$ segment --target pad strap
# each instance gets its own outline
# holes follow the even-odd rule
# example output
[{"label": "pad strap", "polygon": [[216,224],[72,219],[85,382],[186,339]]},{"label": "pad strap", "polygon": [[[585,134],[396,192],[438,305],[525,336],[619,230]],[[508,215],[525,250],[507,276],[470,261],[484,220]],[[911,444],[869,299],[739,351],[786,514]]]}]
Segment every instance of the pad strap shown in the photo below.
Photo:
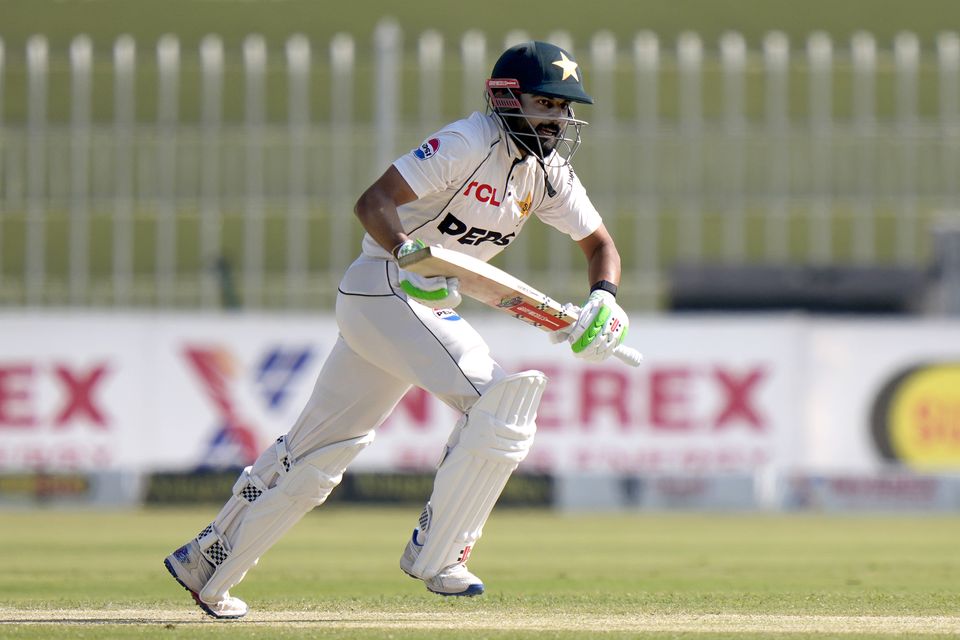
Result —
[{"label": "pad strap", "polygon": [[[229,588],[236,584],[269,548],[307,512],[324,502],[334,488],[338,485],[347,466],[375,437],[372,431],[367,435],[327,445],[291,461],[282,438],[260,458],[269,457],[263,465],[267,469],[278,467],[276,481],[245,506],[229,542],[211,525],[223,549],[223,553],[204,554],[212,561],[211,554],[219,558],[216,570],[204,586],[200,595],[205,602],[216,602],[223,598]],[[261,488],[252,479],[257,477],[257,472],[249,473],[245,471],[235,486],[235,495],[239,488],[240,500],[254,493],[252,488]],[[260,468],[261,458],[254,465],[254,469]]]},{"label": "pad strap", "polygon": [[216,527],[213,522],[197,535],[197,539],[201,552],[213,565],[218,566],[228,557],[230,551],[230,547],[229,543]]}]

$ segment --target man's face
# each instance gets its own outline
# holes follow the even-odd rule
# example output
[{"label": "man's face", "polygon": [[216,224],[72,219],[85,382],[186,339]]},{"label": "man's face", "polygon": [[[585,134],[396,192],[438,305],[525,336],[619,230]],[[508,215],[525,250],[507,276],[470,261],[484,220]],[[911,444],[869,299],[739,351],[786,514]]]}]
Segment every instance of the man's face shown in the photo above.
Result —
[{"label": "man's face", "polygon": [[520,100],[522,111],[526,118],[514,118],[513,126],[518,133],[534,133],[538,136],[543,152],[544,158],[550,154],[556,147],[565,129],[565,124],[562,119],[570,116],[570,101],[563,99],[524,93],[520,93]]}]

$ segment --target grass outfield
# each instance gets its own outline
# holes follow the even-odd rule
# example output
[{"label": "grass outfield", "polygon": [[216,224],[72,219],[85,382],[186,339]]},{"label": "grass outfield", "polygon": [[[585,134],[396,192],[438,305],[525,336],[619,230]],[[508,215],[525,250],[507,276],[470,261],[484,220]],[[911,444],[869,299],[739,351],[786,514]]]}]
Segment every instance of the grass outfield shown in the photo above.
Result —
[{"label": "grass outfield", "polygon": [[251,637],[412,638],[429,636],[449,638],[825,638],[960,637],[960,517],[842,517],[759,515],[631,515],[567,516],[545,511],[498,510],[491,519],[470,567],[487,581],[488,593],[476,599],[443,599],[427,593],[419,582],[404,577],[395,564],[418,509],[329,507],[308,516],[266,556],[236,592],[253,610],[243,621],[218,623],[203,616],[161,566],[163,555],[210,520],[215,509],[126,512],[6,512],[2,514],[3,570],[0,574],[0,638],[135,638]]},{"label": "grass outfield", "polygon": [[538,3],[509,0],[485,0],[482,4],[457,6],[443,0],[415,0],[401,5],[392,0],[359,0],[334,6],[313,0],[111,0],[0,0],[5,19],[0,24],[0,33],[12,48],[19,51],[29,33],[46,33],[55,46],[65,46],[76,33],[89,33],[98,45],[109,45],[119,32],[153,40],[165,33],[176,32],[192,45],[209,32],[219,32],[232,44],[254,29],[272,40],[297,32],[325,40],[339,31],[354,32],[365,46],[378,20],[385,16],[393,17],[407,33],[435,28],[449,40],[458,38],[468,29],[479,29],[499,39],[512,29],[524,29],[539,37],[555,30],[567,30],[580,43],[596,30],[605,29],[624,39],[643,29],[653,30],[672,43],[680,31],[694,28],[713,43],[726,30],[739,30],[754,44],[770,29],[782,30],[794,39],[804,39],[812,30],[824,30],[845,42],[855,30],[869,30],[888,43],[899,30],[912,30],[930,47],[936,32],[957,27],[960,8],[954,0],[842,0],[806,0],[802,3],[787,0],[554,0],[547,9]]},{"label": "grass outfield", "polygon": [[[403,54],[397,62],[397,154],[418,145],[432,129],[483,107],[481,85],[463,87],[460,42],[467,31],[480,30],[487,38],[486,62],[491,65],[508,33],[518,30],[542,39],[566,31],[585,70],[584,83],[610,111],[615,127],[587,128],[576,166],[609,227],[624,230],[616,235],[627,273],[620,300],[626,308],[656,312],[667,305],[665,270],[677,262],[744,262],[918,265],[927,261],[931,247],[930,219],[958,207],[955,168],[960,161],[955,138],[938,136],[942,105],[936,50],[938,33],[960,26],[960,3],[955,0],[627,0],[555,0],[549,4],[495,0],[460,6],[441,0],[362,0],[347,3],[295,0],[0,0],[0,306],[116,305],[114,219],[124,215],[126,186],[117,165],[113,48],[117,36],[130,33],[137,41],[133,109],[137,127],[132,156],[133,307],[154,306],[167,290],[154,274],[171,254],[177,279],[169,306],[197,308],[209,282],[217,280],[216,259],[229,261],[241,303],[268,308],[330,309],[340,276],[358,244],[331,230],[383,168],[382,142],[370,126],[380,103],[372,34],[383,17],[394,16],[403,31]],[[252,32],[263,34],[269,50],[264,92],[263,231],[264,290],[244,291],[243,264],[248,255],[259,269],[259,253],[246,250],[245,219],[259,209],[247,171],[247,84],[241,53],[242,39]],[[93,45],[89,173],[80,199],[73,199],[73,158],[82,157],[71,133],[75,85],[68,53],[74,36],[88,33]],[[223,123],[214,171],[205,171],[208,149],[200,129],[203,99],[199,41],[211,32],[221,35],[225,48],[221,103]],[[308,102],[311,126],[304,165],[289,138],[289,75],[283,45],[294,32],[307,36],[313,50]],[[814,92],[805,46],[813,31],[826,31],[834,41],[834,61],[827,91],[834,121],[828,150],[808,132]],[[684,82],[678,71],[677,37],[687,30],[701,34],[704,50],[700,87],[704,126],[696,141],[678,133]],[[784,97],[792,132],[786,139],[765,135],[770,85],[760,46],[771,29],[785,32],[792,50]],[[718,38],[729,29],[743,34],[749,49],[742,90],[745,136],[725,135],[725,71],[718,58]],[[508,269],[527,281],[538,271],[552,271],[556,277],[538,284],[560,300],[582,296],[582,276],[568,277],[552,238],[528,229],[523,240],[530,253],[529,270]],[[655,32],[662,46],[655,97],[660,126],[653,140],[637,128],[638,100],[652,95],[638,78],[632,44],[639,31]],[[922,48],[915,83],[917,127],[906,137],[896,125],[901,101],[892,46],[900,31],[915,33]],[[156,46],[163,34],[176,34],[182,47],[175,94],[179,127],[172,138],[156,129],[160,101]],[[856,125],[858,82],[850,56],[851,34],[863,30],[874,34],[878,46],[870,134]],[[25,42],[37,33],[49,42],[43,154],[30,141],[30,87]],[[348,100],[333,83],[328,45],[336,33],[350,33],[356,40],[356,64]],[[206,250],[199,230],[207,176],[219,179],[218,211],[223,215],[217,248]],[[445,46],[438,78],[423,86],[417,55],[418,37],[428,29],[442,34]],[[601,29],[616,36],[617,62],[608,81],[596,75],[589,42]],[[290,177],[309,175],[305,231],[288,234]],[[43,227],[45,280],[36,295],[25,256],[34,230]],[[308,254],[307,285],[288,285],[285,265],[302,250]],[[156,250],[169,216],[176,220],[175,253]],[[330,123],[334,105],[349,104],[353,126],[346,131]],[[765,232],[765,220],[784,220],[783,251]],[[175,176],[169,201],[162,159],[175,147]],[[602,126],[604,112],[585,106],[578,114]],[[830,241],[807,231],[819,219],[825,221]],[[71,224],[90,211],[89,231],[71,231]],[[432,123],[422,122],[421,106],[428,103],[438,111]],[[31,200],[41,181],[47,198]],[[571,265],[583,259],[570,242]],[[781,176],[776,148],[786,150]],[[689,219],[702,219],[700,231],[686,225]],[[332,237],[349,252],[330,250]],[[90,280],[70,278],[86,269]],[[85,251],[70,239],[87,239]],[[822,176],[823,154],[831,163]],[[29,167],[43,164],[43,177]],[[291,247],[289,236],[305,242]]]},{"label": "grass outfield", "polygon": [[[179,93],[179,117],[186,122],[200,120],[200,72],[196,57],[201,39],[212,32],[222,37],[228,57],[224,80],[224,116],[227,122],[243,122],[244,90],[239,47],[249,33],[263,34],[269,49],[267,119],[283,122],[287,113],[283,46],[289,36],[300,33],[310,39],[316,64],[311,112],[314,119],[326,119],[331,100],[325,89],[330,79],[324,70],[332,36],[346,32],[356,39],[357,77],[353,107],[358,122],[373,118],[373,33],[382,19],[393,18],[404,32],[403,46],[409,57],[401,69],[401,89],[411,118],[417,117],[411,106],[419,102],[418,70],[413,57],[420,34],[429,29],[443,35],[448,61],[440,105],[443,121],[463,115],[458,68],[459,44],[465,32],[476,30],[487,35],[489,64],[509,32],[520,29],[532,37],[546,39],[559,30],[568,33],[587,70],[589,41],[599,30],[614,34],[624,63],[632,57],[633,39],[640,30],[654,32],[663,46],[664,83],[660,98],[665,115],[676,116],[676,80],[671,73],[678,35],[689,30],[700,34],[706,51],[704,98],[709,117],[722,118],[721,70],[711,59],[716,53],[720,36],[729,30],[743,34],[751,51],[758,52],[766,33],[776,29],[787,35],[799,61],[809,34],[820,30],[834,39],[837,59],[848,58],[851,36],[860,30],[873,33],[879,49],[876,116],[883,120],[897,104],[891,77],[893,62],[889,54],[896,34],[906,31],[916,34],[924,53],[932,57],[938,34],[960,26],[960,4],[953,0],[803,0],[563,0],[553,0],[547,10],[541,3],[510,0],[486,0],[480,5],[456,6],[444,0],[416,0],[399,5],[395,0],[363,0],[331,4],[311,0],[0,0],[0,37],[5,53],[0,106],[0,117],[10,124],[26,122],[27,79],[23,66],[27,39],[39,33],[47,37],[51,56],[48,115],[52,121],[71,121],[68,50],[75,35],[88,34],[95,48],[93,119],[109,122],[113,115],[112,68],[108,62],[117,36],[129,33],[137,42],[137,118],[142,122],[156,122],[156,78],[154,64],[156,43],[164,34],[176,34],[182,46],[182,75]],[[940,106],[935,90],[936,68],[920,69],[918,115],[934,117]],[[748,67],[747,106],[755,120],[763,121],[762,61],[757,60]],[[832,98],[839,116],[848,119],[853,99],[849,66],[840,62]],[[803,121],[807,107],[805,66],[800,63],[794,73],[790,88],[791,110]],[[624,66],[617,77],[622,112],[634,113],[633,69]],[[590,121],[590,108],[579,113]]]}]

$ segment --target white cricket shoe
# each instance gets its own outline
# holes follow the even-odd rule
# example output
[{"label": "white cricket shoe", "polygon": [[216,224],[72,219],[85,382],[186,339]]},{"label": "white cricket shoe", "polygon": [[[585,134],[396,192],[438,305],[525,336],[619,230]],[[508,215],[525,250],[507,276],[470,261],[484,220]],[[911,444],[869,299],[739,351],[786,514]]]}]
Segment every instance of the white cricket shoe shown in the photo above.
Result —
[{"label": "white cricket shoe", "polygon": [[417,559],[423,544],[416,541],[420,529],[414,529],[413,534],[401,557],[400,564],[401,569],[409,576],[413,578],[423,580],[428,590],[434,593],[445,596],[475,596],[484,593],[484,586],[481,580],[467,569],[466,565],[461,563],[448,566],[435,576],[428,578],[422,578],[412,573],[413,566]]},{"label": "white cricket shoe", "polygon": [[206,613],[214,618],[225,619],[241,618],[249,611],[245,602],[226,593],[220,601],[212,603],[206,602],[199,595],[203,587],[215,571],[215,567],[202,554],[195,538],[166,557],[164,564],[169,572],[193,597],[198,606]]}]

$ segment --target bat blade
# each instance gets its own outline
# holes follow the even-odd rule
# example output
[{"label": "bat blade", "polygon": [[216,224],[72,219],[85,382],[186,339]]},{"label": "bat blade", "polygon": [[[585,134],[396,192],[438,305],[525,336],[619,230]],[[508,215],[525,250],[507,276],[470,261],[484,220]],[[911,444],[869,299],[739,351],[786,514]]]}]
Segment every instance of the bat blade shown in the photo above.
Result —
[{"label": "bat blade", "polygon": [[[521,280],[490,264],[462,253],[436,246],[430,246],[404,256],[398,260],[399,267],[426,276],[455,277],[459,279],[461,293],[495,309],[513,316],[544,331],[553,332],[568,327],[577,321],[577,314],[564,309],[564,305],[537,290]],[[638,351],[620,344],[613,353],[622,361],[633,366],[639,366],[643,356]]]},{"label": "bat blade", "polygon": [[431,246],[399,258],[398,264],[404,269],[426,276],[458,277],[461,293],[502,312],[510,314],[542,330],[550,332],[564,328],[576,321],[577,315],[563,311],[563,305],[506,272],[481,260],[452,250]]}]

